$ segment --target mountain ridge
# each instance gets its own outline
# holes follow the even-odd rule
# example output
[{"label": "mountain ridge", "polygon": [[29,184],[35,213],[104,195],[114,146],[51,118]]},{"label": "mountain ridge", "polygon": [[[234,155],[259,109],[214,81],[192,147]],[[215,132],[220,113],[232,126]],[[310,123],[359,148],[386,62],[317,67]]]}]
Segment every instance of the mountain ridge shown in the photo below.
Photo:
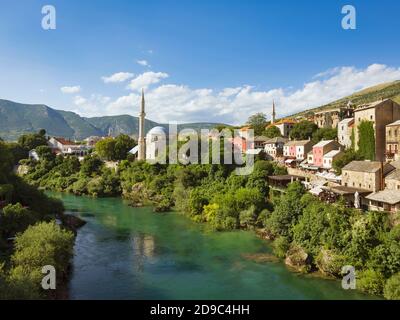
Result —
[{"label": "mountain ridge", "polygon": [[[15,141],[21,134],[36,132],[41,129],[45,129],[49,135],[62,137],[71,139],[80,140],[90,136],[106,136],[110,134],[114,136],[119,134],[138,135],[139,122],[138,117],[128,115],[124,115],[93,117],[83,117],[71,111],[58,110],[42,104],[25,104],[3,99],[0,99],[0,137],[6,140]],[[220,123],[202,122],[204,123],[188,123],[178,125],[178,129],[193,127],[195,129],[200,128],[211,129]],[[146,119],[145,124],[145,132],[156,126],[161,126],[168,129],[168,125]]]}]

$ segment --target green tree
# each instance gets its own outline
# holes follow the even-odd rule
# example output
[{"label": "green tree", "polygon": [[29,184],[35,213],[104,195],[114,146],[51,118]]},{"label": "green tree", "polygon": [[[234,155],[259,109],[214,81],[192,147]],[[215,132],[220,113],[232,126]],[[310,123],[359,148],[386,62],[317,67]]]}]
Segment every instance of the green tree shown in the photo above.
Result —
[{"label": "green tree", "polygon": [[[54,266],[57,271],[57,277],[61,279],[66,276],[68,269],[69,263],[73,253],[74,236],[72,232],[64,230],[53,222],[43,222],[28,228],[25,232],[17,236],[15,240],[15,251],[11,258],[12,266],[9,277],[14,286],[29,287],[29,291],[24,290],[19,294],[26,293],[31,295],[33,290],[35,290],[35,297],[44,296],[40,286],[43,275],[41,272],[43,266],[50,265]],[[23,296],[18,298],[24,298]]]},{"label": "green tree", "polygon": [[304,140],[311,139],[311,138],[316,130],[317,131],[318,127],[315,123],[305,120],[295,124],[290,132],[290,135],[291,139],[296,140]]},{"label": "green tree", "polygon": [[333,161],[333,168],[335,171],[337,175],[341,175],[342,171],[342,168],[346,166],[349,163],[353,161],[365,160],[364,156],[359,153],[361,152],[355,151],[353,149],[349,149],[344,152],[343,156]]},{"label": "green tree", "polygon": [[40,146],[47,145],[47,140],[45,136],[39,133],[34,133],[30,134],[25,134],[19,137],[18,142],[25,150],[29,151],[36,148]]},{"label": "green tree", "polygon": [[39,146],[35,149],[39,157],[39,159],[43,159],[47,161],[51,161],[55,160],[55,155],[50,147],[46,145],[42,145],[44,146]]},{"label": "green tree", "polygon": [[254,115],[253,115],[248,118],[247,124],[254,130],[254,134],[255,136],[260,135],[262,135],[265,129],[266,125],[266,115],[263,113],[258,113]]},{"label": "green tree", "polygon": [[282,136],[280,130],[276,126],[272,125],[265,130],[265,131],[264,135],[269,138],[281,137]]},{"label": "green tree", "polygon": [[361,122],[358,127],[358,135],[359,139],[358,144],[358,151],[361,156],[368,160],[375,160],[375,133],[374,129],[373,122],[369,121],[361,121]]},{"label": "green tree", "polygon": [[267,228],[271,231],[273,235],[278,236],[283,236],[287,237],[289,241],[292,239],[293,233],[292,227],[296,224],[300,216],[301,216],[304,205],[301,200],[305,192],[303,185],[299,182],[294,182],[289,185],[286,192],[278,201],[277,199],[275,209],[270,216],[267,222]]},{"label": "green tree", "polygon": [[24,231],[28,226],[36,222],[39,218],[36,213],[29,210],[25,208],[19,203],[14,205],[10,204],[5,207],[0,212],[0,219],[1,223],[0,226],[0,230],[4,238],[13,237],[18,232]]},{"label": "green tree", "polygon": [[123,160],[127,159],[128,153],[133,147],[137,144],[135,140],[125,134],[121,134],[115,138],[115,145],[114,156],[112,160]]},{"label": "green tree", "polygon": [[107,137],[107,138],[101,140],[96,143],[95,148],[96,153],[102,158],[110,161],[114,159],[115,157],[115,147],[116,141],[115,139],[111,137]]},{"label": "green tree", "polygon": [[80,171],[81,174],[87,177],[95,176],[96,175],[100,173],[103,165],[103,162],[99,157],[95,156],[90,156],[90,155],[85,157],[81,164]]},{"label": "green tree", "polygon": [[312,136],[312,139],[314,143],[316,143],[322,140],[335,140],[337,137],[337,129],[331,128],[320,128],[314,132]]}]

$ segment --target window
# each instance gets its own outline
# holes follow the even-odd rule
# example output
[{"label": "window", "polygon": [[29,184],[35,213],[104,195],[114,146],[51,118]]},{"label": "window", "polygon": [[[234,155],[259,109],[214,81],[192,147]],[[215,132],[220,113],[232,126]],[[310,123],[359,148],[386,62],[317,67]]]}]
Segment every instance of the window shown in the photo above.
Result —
[{"label": "window", "polygon": [[373,120],[373,115],[371,115],[370,118],[370,120]]}]

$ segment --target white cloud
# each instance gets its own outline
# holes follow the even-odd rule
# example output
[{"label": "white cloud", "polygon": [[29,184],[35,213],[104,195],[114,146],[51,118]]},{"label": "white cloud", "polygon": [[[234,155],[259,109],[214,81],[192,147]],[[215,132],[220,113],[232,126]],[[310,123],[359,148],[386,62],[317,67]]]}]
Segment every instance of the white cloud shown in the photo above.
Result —
[{"label": "white cloud", "polygon": [[169,75],[167,73],[159,72],[146,72],[141,74],[134,79],[132,79],[128,87],[133,90],[140,90],[143,88],[147,89],[150,85],[158,83],[163,79],[168,78]]},{"label": "white cloud", "polygon": [[86,97],[75,95],[73,100],[76,110],[71,110],[83,115],[91,116],[129,114],[138,116],[140,103],[140,89],[145,87],[146,108],[147,118],[159,122],[177,121],[182,122],[220,122],[238,125],[245,123],[248,117],[257,112],[264,112],[269,116],[271,112],[272,101],[275,100],[278,117],[288,116],[294,113],[322,105],[344,97],[362,89],[375,85],[400,79],[400,68],[377,64],[373,64],[367,67],[359,69],[354,67],[337,67],[321,73],[307,82],[300,88],[278,88],[267,90],[260,90],[248,85],[222,88],[221,90],[214,90],[210,88],[192,88],[186,85],[169,83],[161,84],[162,80],[168,78],[168,74],[160,72],[146,72],[130,80],[129,87],[132,91],[129,94],[112,99],[106,96],[96,94]]},{"label": "white cloud", "polygon": [[134,74],[127,72],[120,72],[113,74],[110,76],[103,76],[102,79],[104,83],[116,83],[123,82],[133,77],[134,75]]},{"label": "white cloud", "polygon": [[75,94],[80,92],[81,91],[81,87],[79,86],[65,86],[60,88],[61,92],[65,94]]},{"label": "white cloud", "polygon": [[93,94],[86,98],[78,95],[74,97],[73,102],[76,107],[72,111],[85,116],[99,116],[100,112],[102,115],[106,107],[110,102],[112,98],[99,94]]},{"label": "white cloud", "polygon": [[[268,116],[271,112],[272,101],[275,99],[277,116],[287,116],[300,111],[325,104],[349,95],[359,90],[381,83],[400,79],[400,69],[379,64],[373,64],[363,69],[358,69],[354,67],[337,67],[321,73],[318,78],[304,84],[302,88],[296,90],[283,88],[277,88],[265,91],[257,90],[253,87],[244,85],[236,88],[225,88],[219,91],[215,91],[208,88],[194,89],[184,85],[165,84],[146,91],[146,111],[148,118],[160,122],[176,121],[181,122],[221,122],[235,124],[243,124],[251,114],[258,112],[265,112]],[[126,96],[122,96],[108,104],[105,109],[105,113],[114,115],[124,113],[135,115],[139,112],[140,95],[137,91]],[[155,84],[168,77],[165,73],[147,72],[132,80],[129,86],[134,91]]]},{"label": "white cloud", "polygon": [[137,60],[137,62],[136,60],[137,64],[142,65],[140,66],[151,67],[148,62],[147,60]]}]

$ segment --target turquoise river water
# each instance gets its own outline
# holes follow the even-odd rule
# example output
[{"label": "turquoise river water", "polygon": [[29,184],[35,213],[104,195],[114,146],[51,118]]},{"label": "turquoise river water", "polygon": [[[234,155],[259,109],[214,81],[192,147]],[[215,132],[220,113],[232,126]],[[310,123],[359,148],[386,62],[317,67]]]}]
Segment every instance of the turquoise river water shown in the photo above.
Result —
[{"label": "turquoise river water", "polygon": [[69,290],[71,299],[365,299],[372,298],[355,291],[342,290],[340,281],[322,279],[311,276],[299,275],[288,270],[282,262],[268,262],[258,263],[248,259],[246,255],[270,253],[269,243],[258,238],[254,233],[245,231],[225,232],[213,232],[204,225],[194,223],[178,213],[157,214],[152,212],[151,208],[132,208],[119,198],[98,199],[55,193],[49,194],[63,201],[67,211],[86,220],[87,224],[78,231],[74,252],[73,271]]}]

